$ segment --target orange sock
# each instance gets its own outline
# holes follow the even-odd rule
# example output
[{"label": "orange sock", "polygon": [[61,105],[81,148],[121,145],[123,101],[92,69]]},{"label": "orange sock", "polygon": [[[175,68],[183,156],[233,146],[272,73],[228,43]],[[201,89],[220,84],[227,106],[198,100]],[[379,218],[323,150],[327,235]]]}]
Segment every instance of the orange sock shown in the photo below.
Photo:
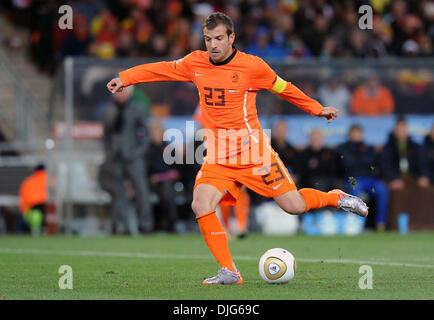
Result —
[{"label": "orange sock", "polygon": [[339,199],[339,195],[335,193],[328,193],[320,191],[315,189],[308,188],[304,188],[299,190],[299,192],[305,200],[306,204],[306,212],[312,209],[316,209],[329,206],[337,208]]},{"label": "orange sock", "polygon": [[249,215],[250,205],[250,200],[248,192],[245,190],[240,193],[239,197],[235,206],[235,216],[238,230],[245,231],[247,231],[247,224]]},{"label": "orange sock", "polygon": [[215,258],[222,268],[225,267],[233,271],[237,271],[234,264],[229,250],[228,243],[225,230],[224,229],[214,210],[208,213],[203,214],[197,217],[196,217],[199,227],[204,238],[210,250]]},{"label": "orange sock", "polygon": [[230,232],[230,219],[232,208],[231,206],[227,205],[220,205],[220,211],[223,224],[227,231]]}]

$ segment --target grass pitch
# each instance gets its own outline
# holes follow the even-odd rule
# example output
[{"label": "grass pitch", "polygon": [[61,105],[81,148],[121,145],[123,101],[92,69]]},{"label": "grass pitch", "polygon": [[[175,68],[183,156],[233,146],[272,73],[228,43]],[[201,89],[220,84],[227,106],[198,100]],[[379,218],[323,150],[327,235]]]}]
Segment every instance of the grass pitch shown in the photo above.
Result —
[{"label": "grass pitch", "polygon": [[[314,237],[301,235],[284,237],[266,236],[259,234],[249,234],[246,239],[230,241],[229,245],[235,261],[244,278],[244,284],[233,286],[205,286],[200,283],[204,278],[215,275],[220,269],[199,234],[175,235],[160,234],[136,237],[103,237],[98,238],[58,236],[54,237],[0,236],[0,299],[129,299],[188,300],[225,299],[242,300],[257,299],[261,300],[324,299],[434,299],[434,233],[414,233],[404,236],[394,233],[368,233],[359,236],[349,237],[342,236]],[[265,250],[275,247],[287,248],[296,257],[298,269],[294,280],[284,285],[269,285],[258,276],[258,259]],[[59,268],[63,265],[71,266],[73,274],[73,290],[59,289]],[[361,265],[371,265],[373,272],[373,289],[360,290],[358,281],[363,275],[358,272]]]}]

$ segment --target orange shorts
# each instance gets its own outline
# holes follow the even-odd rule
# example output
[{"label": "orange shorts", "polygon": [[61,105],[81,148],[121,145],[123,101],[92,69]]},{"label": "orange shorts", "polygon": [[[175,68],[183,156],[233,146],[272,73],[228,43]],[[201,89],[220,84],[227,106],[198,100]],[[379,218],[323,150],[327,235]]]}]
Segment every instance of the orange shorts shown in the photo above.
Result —
[{"label": "orange shorts", "polygon": [[277,153],[273,150],[271,156],[271,161],[264,165],[264,163],[245,165],[227,165],[204,162],[196,177],[194,188],[200,184],[209,184],[214,186],[222,193],[223,197],[219,204],[228,205],[235,205],[243,185],[257,193],[266,197],[273,198],[290,191],[298,190],[287,169],[283,164]]}]

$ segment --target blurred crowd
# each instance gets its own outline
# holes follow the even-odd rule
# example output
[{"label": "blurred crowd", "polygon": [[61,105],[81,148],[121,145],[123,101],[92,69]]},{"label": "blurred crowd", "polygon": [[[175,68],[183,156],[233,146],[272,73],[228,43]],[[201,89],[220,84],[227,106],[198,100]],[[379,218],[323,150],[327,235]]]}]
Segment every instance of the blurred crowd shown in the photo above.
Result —
[{"label": "blurred crowd", "polygon": [[404,117],[399,117],[396,122],[395,126],[384,145],[375,147],[367,145],[364,139],[364,132],[362,126],[355,124],[348,131],[348,137],[346,142],[333,148],[325,146],[323,132],[315,129],[310,132],[309,144],[300,148],[290,145],[287,139],[290,134],[287,124],[283,121],[278,121],[273,128],[272,143],[273,148],[277,151],[293,176],[298,188],[311,187],[324,191],[339,188],[351,194],[357,195],[365,199],[371,207],[373,202],[375,210],[369,211],[374,217],[377,230],[385,230],[389,208],[390,192],[405,192],[430,188],[434,183],[434,124],[421,145],[413,141],[408,132],[408,125]]},{"label": "blurred crowd", "polygon": [[[101,1],[93,0],[49,1],[29,0],[15,1],[2,1],[1,7],[12,22],[30,29],[31,57],[42,70],[52,72],[56,64],[69,55],[85,55],[108,59],[116,57],[155,57],[178,58],[193,50],[203,49],[202,23],[206,16],[215,11],[225,12],[233,19],[236,31],[236,46],[241,50],[269,60],[273,59],[286,60],[293,58],[319,57],[325,59],[337,57],[376,57],[397,56],[420,57],[432,56],[434,3],[426,0],[358,0],[353,1],[323,0],[221,0],[208,1],[188,0],[123,0]],[[58,26],[59,6],[67,3],[73,7],[73,30],[61,30]],[[372,30],[360,30],[358,22],[362,15],[358,13],[359,6],[369,4],[374,12]]]}]

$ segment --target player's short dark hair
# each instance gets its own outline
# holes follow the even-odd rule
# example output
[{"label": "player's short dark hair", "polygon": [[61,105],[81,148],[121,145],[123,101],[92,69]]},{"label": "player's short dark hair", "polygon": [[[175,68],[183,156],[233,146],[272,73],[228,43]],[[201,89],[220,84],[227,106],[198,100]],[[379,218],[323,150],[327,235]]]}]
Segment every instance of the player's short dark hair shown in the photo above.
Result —
[{"label": "player's short dark hair", "polygon": [[213,13],[208,16],[203,24],[203,28],[205,28],[209,30],[211,30],[222,24],[226,27],[226,31],[228,36],[234,32],[234,27],[232,19],[227,15],[223,13],[219,12],[214,12],[216,13]]}]

